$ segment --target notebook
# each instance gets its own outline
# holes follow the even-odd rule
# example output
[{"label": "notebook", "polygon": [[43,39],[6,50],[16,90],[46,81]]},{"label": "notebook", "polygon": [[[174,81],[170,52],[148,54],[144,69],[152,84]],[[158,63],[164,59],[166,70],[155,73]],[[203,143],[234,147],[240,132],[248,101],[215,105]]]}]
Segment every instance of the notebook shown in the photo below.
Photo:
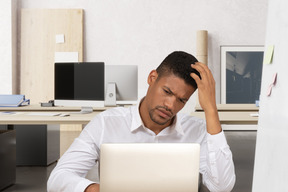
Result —
[{"label": "notebook", "polygon": [[100,191],[103,192],[182,192],[198,192],[199,167],[200,145],[196,144],[172,143],[174,144],[144,143],[136,143],[132,144],[101,144],[100,165]]}]

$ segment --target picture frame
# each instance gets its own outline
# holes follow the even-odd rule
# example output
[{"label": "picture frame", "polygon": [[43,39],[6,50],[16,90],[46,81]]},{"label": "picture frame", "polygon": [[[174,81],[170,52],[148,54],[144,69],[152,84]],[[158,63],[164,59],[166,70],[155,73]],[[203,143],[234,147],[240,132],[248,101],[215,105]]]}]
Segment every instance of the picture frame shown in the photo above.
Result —
[{"label": "picture frame", "polygon": [[220,46],[221,56],[221,104],[246,103],[254,103],[259,99],[261,87],[262,70],[264,53],[265,47],[260,45],[256,46]]}]

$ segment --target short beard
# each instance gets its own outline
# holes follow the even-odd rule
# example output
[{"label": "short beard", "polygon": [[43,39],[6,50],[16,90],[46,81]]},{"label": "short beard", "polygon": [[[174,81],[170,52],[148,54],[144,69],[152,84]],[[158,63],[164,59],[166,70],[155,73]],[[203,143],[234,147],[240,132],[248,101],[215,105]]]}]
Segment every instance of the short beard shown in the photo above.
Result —
[{"label": "short beard", "polygon": [[[167,124],[172,118],[173,119],[174,116],[171,110],[166,107],[161,106],[157,106],[153,109],[149,110],[149,115],[151,120],[155,123],[159,125],[163,125]],[[171,114],[171,118],[170,117],[167,121],[161,122],[157,121],[156,118],[153,117],[154,112],[157,108],[158,109],[161,108],[165,109],[165,110],[170,112]]]}]

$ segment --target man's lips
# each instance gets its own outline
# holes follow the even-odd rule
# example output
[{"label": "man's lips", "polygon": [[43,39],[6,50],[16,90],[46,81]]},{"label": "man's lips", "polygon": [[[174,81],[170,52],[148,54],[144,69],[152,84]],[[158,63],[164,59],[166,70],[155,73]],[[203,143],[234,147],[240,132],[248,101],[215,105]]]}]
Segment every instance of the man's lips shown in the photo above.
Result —
[{"label": "man's lips", "polygon": [[161,117],[168,118],[170,118],[172,115],[172,113],[162,108],[157,108],[158,112],[159,112]]}]

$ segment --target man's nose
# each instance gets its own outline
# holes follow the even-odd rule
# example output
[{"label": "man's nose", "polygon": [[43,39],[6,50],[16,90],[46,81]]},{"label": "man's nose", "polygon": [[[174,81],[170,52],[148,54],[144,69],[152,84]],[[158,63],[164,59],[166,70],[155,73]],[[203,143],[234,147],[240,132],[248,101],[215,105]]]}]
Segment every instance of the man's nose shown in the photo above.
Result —
[{"label": "man's nose", "polygon": [[176,97],[174,96],[169,96],[171,97],[167,97],[165,100],[165,104],[164,102],[165,107],[166,107],[170,110],[172,110],[173,106],[174,106],[176,101]]}]

